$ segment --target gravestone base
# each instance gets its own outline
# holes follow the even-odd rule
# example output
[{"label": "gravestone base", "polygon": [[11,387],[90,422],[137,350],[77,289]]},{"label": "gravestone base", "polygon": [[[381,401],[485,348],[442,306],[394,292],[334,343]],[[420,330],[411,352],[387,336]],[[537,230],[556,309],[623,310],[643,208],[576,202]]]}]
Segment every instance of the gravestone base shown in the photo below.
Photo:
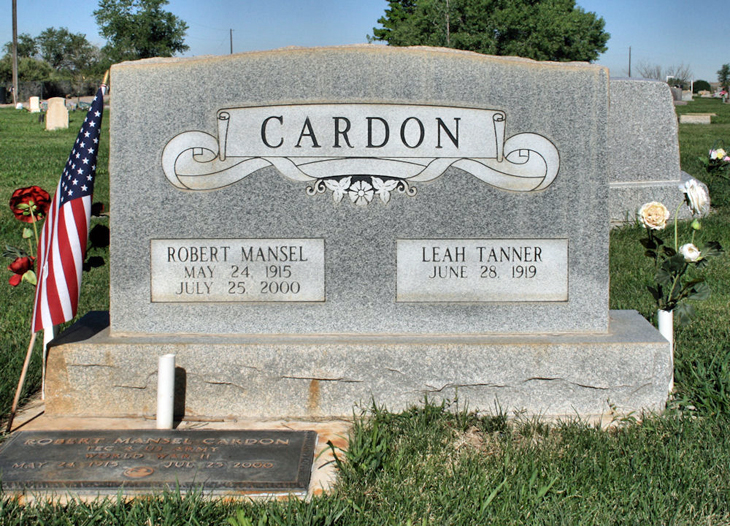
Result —
[{"label": "gravestone base", "polygon": [[50,416],[152,417],[155,413],[158,355],[175,353],[178,368],[176,402],[188,418],[312,418],[351,417],[357,405],[367,407],[373,402],[395,412],[428,400],[458,399],[474,411],[516,410],[544,416],[600,416],[609,412],[660,411],[664,408],[673,371],[670,344],[636,311],[611,311],[608,334],[468,335],[239,335],[109,336],[108,313],[90,313],[55,340],[49,354],[46,411]]},{"label": "gravestone base", "polygon": [[[679,207],[679,219],[690,219],[692,210],[686,206],[678,206],[685,202],[685,194],[678,188],[691,179],[696,179],[686,172],[681,172],[680,179],[676,180],[658,181],[611,182],[609,186],[609,212],[611,224],[616,225],[632,223],[638,219],[638,212],[642,205],[648,202],[655,201],[662,202],[670,211],[672,220]],[[709,197],[709,192],[706,185],[702,182],[697,180],[705,190]]]}]

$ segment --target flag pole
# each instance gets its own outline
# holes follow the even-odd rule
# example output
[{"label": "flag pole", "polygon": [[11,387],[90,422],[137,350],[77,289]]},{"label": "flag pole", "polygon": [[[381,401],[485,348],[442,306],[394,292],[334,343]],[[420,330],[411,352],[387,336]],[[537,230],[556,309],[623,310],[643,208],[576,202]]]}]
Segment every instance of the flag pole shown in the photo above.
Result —
[{"label": "flag pole", "polygon": [[33,332],[24,363],[22,371],[18,385],[9,417],[6,432],[8,433],[11,431],[14,418],[16,414],[21,393],[25,380],[26,375],[28,370],[33,348],[36,340],[37,332]]},{"label": "flag pole", "polygon": [[[38,276],[31,328],[33,333],[7,428],[11,429],[38,330],[44,330],[43,369],[43,392],[45,387],[47,343],[53,338],[56,326],[72,319],[76,314],[79,298],[83,263],[73,255],[78,252],[85,254],[88,238],[92,195],[96,172],[97,146],[101,135],[104,85],[97,92],[78,135],[60,179],[41,233],[37,253]],[[86,231],[82,233],[75,228],[67,228],[67,225],[86,224]],[[53,296],[48,293],[47,281],[54,282]],[[84,155],[83,164],[76,165],[73,161],[79,158]],[[105,83],[108,77],[108,71],[103,78]],[[81,184],[77,186],[77,180],[82,180]]]},{"label": "flag pole", "polygon": [[[46,387],[46,376],[47,372],[46,368],[48,356],[48,345],[58,334],[58,325],[54,325],[49,329],[44,329],[43,349],[42,358],[42,376],[41,395],[41,399],[45,401]],[[101,85],[105,87],[111,70],[107,70],[104,75]]]}]

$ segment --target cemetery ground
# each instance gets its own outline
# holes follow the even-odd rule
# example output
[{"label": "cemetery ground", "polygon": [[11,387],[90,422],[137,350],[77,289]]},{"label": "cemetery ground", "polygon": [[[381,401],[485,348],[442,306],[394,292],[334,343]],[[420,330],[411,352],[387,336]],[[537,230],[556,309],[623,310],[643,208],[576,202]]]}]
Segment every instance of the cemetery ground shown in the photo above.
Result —
[{"label": "cemetery ground", "polygon": [[[730,277],[730,257],[713,259],[706,270],[713,296],[696,305],[699,315],[689,326],[675,328],[675,390],[663,415],[618,415],[607,429],[576,416],[570,421],[550,422],[489,407],[478,413],[456,400],[448,404],[425,403],[397,415],[379,407],[352,408],[356,416],[348,452],[341,453],[340,480],[332,493],[305,501],[291,500],[246,502],[211,501],[198,494],[171,492],[127,502],[121,498],[91,503],[22,505],[11,497],[0,495],[0,524],[312,524],[568,524],[730,524]],[[52,193],[84,114],[72,111],[69,129],[47,133],[35,115],[4,108],[0,112],[0,194],[6,203],[14,189],[37,184]],[[679,125],[682,169],[708,184],[714,213],[702,221],[701,239],[716,240],[730,248],[730,179],[707,173],[698,158],[725,138],[730,147],[730,107],[715,99],[699,99],[676,111],[717,114],[711,125]],[[651,266],[638,242],[644,231],[636,224],[612,230],[610,240],[610,309],[635,309],[652,321],[655,307],[645,287],[651,278]],[[8,415],[30,335],[33,288],[25,282],[16,287],[3,283],[0,308],[0,416]],[[108,308],[108,265],[92,268],[84,277],[79,313]],[[100,154],[95,200],[108,206],[108,114]],[[0,215],[0,243],[20,246],[22,226],[6,208]],[[26,385],[26,399],[40,390],[40,347],[38,343]],[[153,197],[138,206],[140,216],[156,204]],[[679,223],[680,232],[689,232],[689,222]],[[90,254],[108,259],[106,249]]]}]

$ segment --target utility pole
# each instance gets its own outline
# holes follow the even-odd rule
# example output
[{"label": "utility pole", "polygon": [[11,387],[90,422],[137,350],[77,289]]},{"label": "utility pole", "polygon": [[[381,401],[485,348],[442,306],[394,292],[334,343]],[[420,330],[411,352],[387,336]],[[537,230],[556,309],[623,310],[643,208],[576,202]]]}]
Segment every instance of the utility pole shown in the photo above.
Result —
[{"label": "utility pole", "polygon": [[12,66],[13,98],[13,105],[16,106],[18,101],[17,99],[18,95],[18,69],[17,46],[17,0],[12,0],[12,36],[13,40],[12,47],[12,58],[13,62]]},{"label": "utility pole", "polygon": [[629,48],[629,54],[628,71],[628,76],[631,77],[631,45]]},{"label": "utility pole", "polygon": [[233,44],[232,37],[233,29],[230,29],[230,54],[233,54]]}]

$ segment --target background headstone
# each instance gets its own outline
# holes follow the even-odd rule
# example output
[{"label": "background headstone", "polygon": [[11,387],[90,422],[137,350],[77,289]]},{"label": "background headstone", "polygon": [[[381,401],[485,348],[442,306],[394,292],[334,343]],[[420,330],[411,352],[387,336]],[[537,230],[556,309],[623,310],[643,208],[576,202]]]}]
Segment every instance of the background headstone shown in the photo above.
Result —
[{"label": "background headstone", "polygon": [[682,124],[703,124],[708,125],[712,123],[711,118],[717,115],[712,113],[686,113],[679,116],[679,122]]},{"label": "background headstone", "polygon": [[[665,204],[673,213],[684,199],[684,195],[678,187],[692,177],[680,169],[680,165],[677,118],[672,99],[672,89],[665,82],[649,80],[625,79],[610,79],[610,90],[609,130],[607,148],[610,160],[610,218],[612,225],[634,221],[639,208],[646,202],[659,201]],[[687,217],[690,213],[687,206],[680,210],[681,217]]]},{"label": "background headstone", "polygon": [[69,116],[68,111],[65,105],[65,99],[59,97],[55,97],[48,100],[48,108],[46,116],[46,130],[66,129],[69,125]]},{"label": "background headstone", "polygon": [[40,104],[40,98],[36,96],[34,97],[30,97],[29,100],[29,105],[30,113],[38,113],[41,111]]}]

